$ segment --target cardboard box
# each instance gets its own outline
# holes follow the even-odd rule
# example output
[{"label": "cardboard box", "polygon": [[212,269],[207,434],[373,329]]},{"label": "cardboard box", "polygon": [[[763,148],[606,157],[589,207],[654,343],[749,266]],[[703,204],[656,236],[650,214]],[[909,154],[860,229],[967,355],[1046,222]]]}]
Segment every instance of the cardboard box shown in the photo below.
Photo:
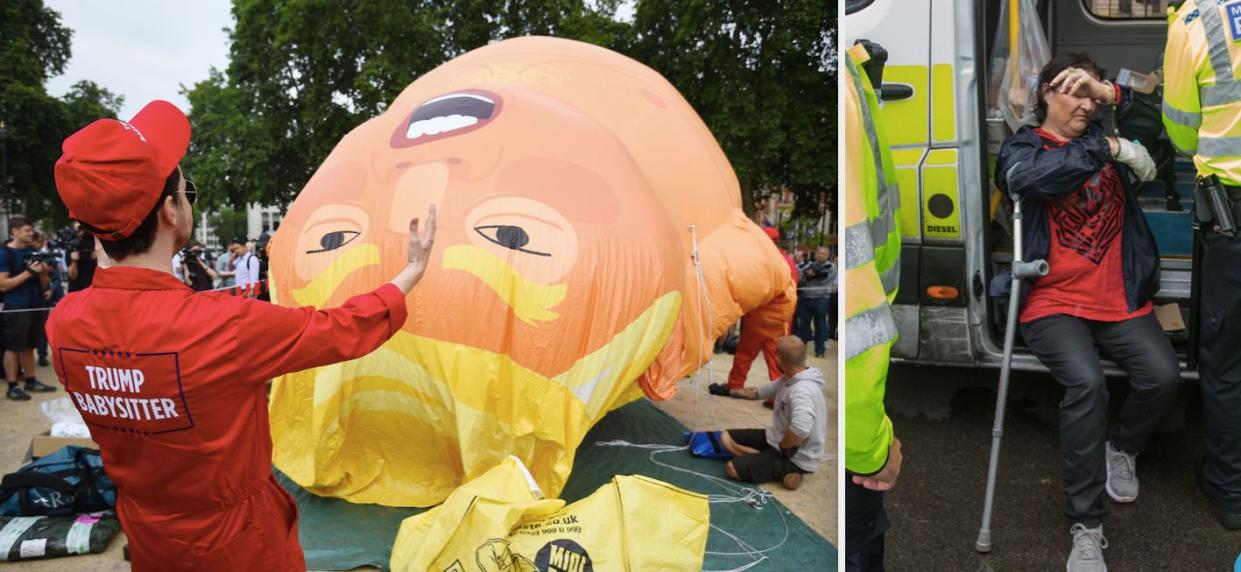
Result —
[{"label": "cardboard box", "polygon": [[1155,315],[1163,330],[1167,332],[1184,331],[1186,328],[1179,305],[1175,303],[1170,303],[1154,307],[1154,311]]},{"label": "cardboard box", "polygon": [[31,449],[31,454],[32,458],[39,458],[51,454],[63,447],[69,445],[74,445],[98,450],[100,448],[91,438],[82,438],[52,437],[49,430],[36,435],[32,440]]},{"label": "cardboard box", "polygon": [[1148,74],[1143,74],[1123,67],[1118,74],[1116,82],[1121,85],[1129,87],[1138,92],[1149,95],[1155,91],[1162,82],[1162,70],[1156,70]]}]

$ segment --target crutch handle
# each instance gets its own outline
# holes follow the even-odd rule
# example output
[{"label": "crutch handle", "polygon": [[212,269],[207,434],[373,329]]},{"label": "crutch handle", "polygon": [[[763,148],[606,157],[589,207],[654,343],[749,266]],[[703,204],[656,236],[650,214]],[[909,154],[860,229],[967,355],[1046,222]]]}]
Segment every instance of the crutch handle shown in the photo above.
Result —
[{"label": "crutch handle", "polygon": [[1045,276],[1049,271],[1048,263],[1042,259],[1031,261],[1014,261],[1012,265],[1012,273],[1014,278],[1019,279],[1027,279]]}]

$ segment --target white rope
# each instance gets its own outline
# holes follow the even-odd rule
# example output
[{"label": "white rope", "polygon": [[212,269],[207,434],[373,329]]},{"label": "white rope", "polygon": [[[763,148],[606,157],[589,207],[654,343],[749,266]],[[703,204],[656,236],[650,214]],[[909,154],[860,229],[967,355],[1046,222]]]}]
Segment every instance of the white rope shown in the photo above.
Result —
[{"label": "white rope", "polygon": [[[690,447],[664,444],[637,444],[622,440],[596,442],[596,446],[626,447],[649,450],[648,459],[654,464],[671,470],[696,476],[708,481],[731,494],[707,494],[708,502],[714,504],[744,503],[756,510],[761,510],[775,498],[773,494],[760,488],[742,486],[732,481],[665,463],[657,459],[655,455],[676,451],[686,451]],[[699,339],[698,362],[703,365],[691,375],[694,392],[694,407],[699,417],[703,408],[699,407],[699,400],[702,393],[701,374],[705,368],[708,386],[713,385],[713,349],[708,350],[704,364],[703,353],[706,348],[703,332],[710,330],[712,314],[697,242],[696,225],[690,224],[689,228],[691,235],[691,258],[695,272],[697,299],[697,310],[700,323],[697,334]],[[732,540],[741,550],[732,552],[708,551],[704,553],[716,556],[747,556],[753,560],[749,563],[729,570],[704,570],[704,572],[743,572],[756,566],[768,559],[766,553],[779,549],[787,542],[790,532],[788,521],[781,507],[776,510],[782,521],[784,533],[780,541],[769,548],[757,549],[721,527],[710,525],[711,529]],[[708,397],[706,411],[712,427],[719,426],[716,421],[713,400]],[[834,460],[836,455],[830,455],[824,460]],[[760,420],[751,413],[752,419],[761,424]]]},{"label": "white rope", "polygon": [[[703,353],[705,347],[704,330],[709,330],[711,323],[710,303],[701,266],[700,254],[698,248],[696,229],[696,225],[690,224],[689,228],[691,235],[691,258],[695,271],[698,317],[700,321],[697,333],[699,342],[697,361],[701,366],[691,376],[694,392],[694,402],[696,417],[700,415],[703,408],[699,407],[699,402],[702,391],[700,374],[705,368],[708,386],[713,385],[712,364],[714,349],[707,350],[706,358],[704,364]],[[708,399],[706,410],[712,427],[716,425],[713,400]],[[699,423],[694,424],[701,427]]]},{"label": "white rope", "polygon": [[[704,409],[698,405],[702,394],[701,375],[705,368],[708,387],[713,384],[713,362],[714,348],[707,349],[704,331],[709,331],[712,325],[710,304],[697,243],[696,225],[690,224],[689,228],[691,235],[691,259],[695,270],[697,309],[699,321],[697,363],[701,365],[691,376],[694,394],[694,407],[698,417]],[[595,443],[599,446],[623,446],[651,450],[648,458],[652,463],[675,471],[698,476],[732,493],[732,495],[708,495],[708,503],[732,503],[743,502],[759,510],[773,498],[771,493],[760,489],[741,486],[720,478],[664,463],[654,458],[657,454],[666,452],[688,450],[689,446],[679,446],[660,444],[635,444],[620,440]],[[729,552],[705,551],[705,553],[720,556],[748,556],[753,560],[749,563],[733,569],[707,572],[743,572],[756,566],[768,558],[763,553],[780,547],[787,539],[789,531],[787,522],[781,512],[781,518],[785,527],[784,538],[775,546],[760,552],[726,530],[714,525],[709,527],[734,541],[743,552]],[[717,426],[713,400],[708,398],[706,410],[711,426]],[[705,361],[703,351],[707,351]]]}]

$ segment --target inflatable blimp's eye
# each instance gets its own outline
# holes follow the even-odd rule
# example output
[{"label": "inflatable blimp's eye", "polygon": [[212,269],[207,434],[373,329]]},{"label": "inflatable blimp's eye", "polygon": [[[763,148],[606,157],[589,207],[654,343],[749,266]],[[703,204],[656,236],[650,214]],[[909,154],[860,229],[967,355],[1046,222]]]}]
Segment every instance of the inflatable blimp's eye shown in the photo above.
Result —
[{"label": "inflatable blimp's eye", "polygon": [[518,226],[508,225],[487,225],[473,228],[477,233],[489,241],[505,248],[539,256],[551,256],[550,253],[537,251],[524,248],[530,241],[530,237],[524,229]]},{"label": "inflatable blimp's eye", "polygon": [[319,243],[320,249],[308,250],[307,253],[320,253],[335,250],[349,243],[360,235],[358,231],[345,230],[335,231],[325,233],[320,239]]}]

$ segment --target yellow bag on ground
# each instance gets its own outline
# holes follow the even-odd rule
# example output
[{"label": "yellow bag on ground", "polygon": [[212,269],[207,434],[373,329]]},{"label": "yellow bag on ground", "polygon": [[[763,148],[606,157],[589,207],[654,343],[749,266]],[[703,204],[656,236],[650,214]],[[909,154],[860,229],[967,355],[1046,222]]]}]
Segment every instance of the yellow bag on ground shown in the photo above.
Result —
[{"label": "yellow bag on ground", "polygon": [[621,570],[701,570],[709,527],[708,498],[644,476],[618,476],[587,497],[567,506],[560,499],[545,499],[527,469],[513,456],[498,466],[458,488],[440,506],[403,521],[394,544],[390,564],[393,571],[480,572],[506,571],[523,572],[579,572]]}]

